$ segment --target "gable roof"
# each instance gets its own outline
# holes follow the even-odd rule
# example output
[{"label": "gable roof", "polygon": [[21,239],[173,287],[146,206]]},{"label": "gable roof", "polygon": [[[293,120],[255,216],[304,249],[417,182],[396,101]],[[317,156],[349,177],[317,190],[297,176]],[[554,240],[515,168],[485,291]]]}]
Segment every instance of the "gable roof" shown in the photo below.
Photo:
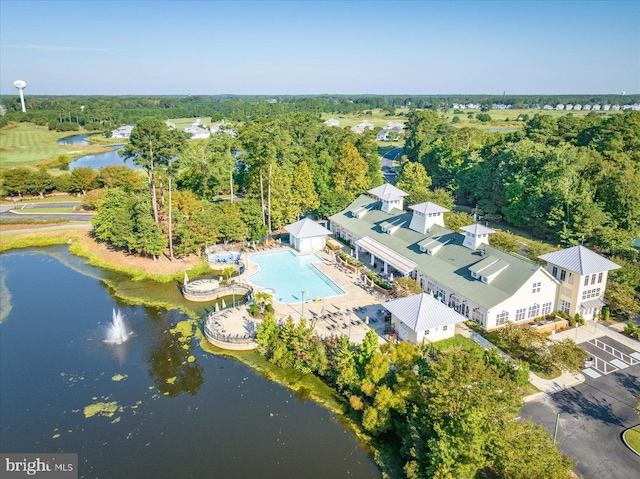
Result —
[{"label": "gable roof", "polygon": [[390,301],[382,304],[382,306],[394,315],[403,323],[416,332],[458,323],[468,319],[427,293],[424,293]]},{"label": "gable roof", "polygon": [[417,212],[425,214],[434,213],[440,213],[448,212],[451,211],[434,203],[428,202],[424,202],[426,203],[422,203],[415,205],[409,206],[408,209],[413,210]]},{"label": "gable roof", "polygon": [[544,260],[551,264],[556,265],[560,267],[583,275],[612,270],[620,268],[620,266],[612,262],[600,255],[580,245],[574,247],[557,251],[539,256],[539,258]]},{"label": "gable roof", "polygon": [[303,218],[303,219],[290,225],[285,226],[285,230],[294,236],[300,239],[303,238],[332,235],[331,231],[319,224],[309,218]]}]

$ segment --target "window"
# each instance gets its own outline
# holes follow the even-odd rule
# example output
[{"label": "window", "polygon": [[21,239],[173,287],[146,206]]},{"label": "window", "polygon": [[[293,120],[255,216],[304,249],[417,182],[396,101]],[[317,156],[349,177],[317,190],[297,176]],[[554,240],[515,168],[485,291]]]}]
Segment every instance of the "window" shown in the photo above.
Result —
[{"label": "window", "polygon": [[584,286],[588,286],[589,284],[589,276],[587,276],[589,275],[585,276],[584,282]]},{"label": "window", "polygon": [[532,293],[536,293],[540,292],[541,286],[541,282],[536,282],[538,283],[533,283]]},{"label": "window", "polygon": [[572,289],[567,287],[561,287],[561,295],[568,297],[572,297]]},{"label": "window", "polygon": [[558,276],[558,268],[555,266],[553,266],[552,269],[552,274],[556,279]]},{"label": "window", "polygon": [[596,282],[601,283],[603,278],[603,274],[601,271],[598,275],[598,281]]},{"label": "window", "polygon": [[446,331],[448,329],[448,325],[444,325],[443,327],[443,331]]},{"label": "window", "polygon": [[518,309],[516,312],[516,321],[521,321],[525,319],[526,309],[527,308],[521,308],[523,309]]},{"label": "window", "polygon": [[566,272],[565,270],[561,270],[560,273],[560,281],[564,281],[566,276]]},{"label": "window", "polygon": [[571,307],[571,303],[564,300],[560,300],[560,311],[569,314]]},{"label": "window", "polygon": [[551,312],[552,303],[551,302],[547,302],[542,305],[542,315],[545,316],[550,314]]},{"label": "window", "polygon": [[585,300],[587,299],[599,297],[600,295],[601,288],[594,288],[592,289],[583,291],[582,295],[582,299]]},{"label": "window", "polygon": [[483,312],[478,309],[476,309],[473,314],[473,320],[478,323],[482,325],[484,324],[484,320],[485,316]]},{"label": "window", "polygon": [[506,324],[508,321],[509,314],[507,311],[503,311],[497,315],[496,318],[496,325],[498,326]]},{"label": "window", "polygon": [[574,283],[574,277],[573,273],[569,272],[568,280],[568,284],[571,285],[575,284]]},{"label": "window", "polygon": [[591,277],[591,285],[595,284],[596,280],[596,274],[593,274]]},{"label": "window", "polygon": [[529,307],[528,316],[529,320],[531,318],[535,318],[539,316],[540,306],[537,304],[532,305],[534,306]]},{"label": "window", "polygon": [[429,335],[429,330],[425,330],[425,334],[424,332],[425,335]]}]

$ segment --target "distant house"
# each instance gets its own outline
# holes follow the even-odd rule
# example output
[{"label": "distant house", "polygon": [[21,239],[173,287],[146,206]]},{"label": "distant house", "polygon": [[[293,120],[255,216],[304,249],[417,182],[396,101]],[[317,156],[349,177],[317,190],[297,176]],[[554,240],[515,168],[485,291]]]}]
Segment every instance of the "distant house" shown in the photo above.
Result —
[{"label": "distant house", "polygon": [[543,110],[553,110],[553,107],[551,105],[547,104],[546,103],[543,107]]},{"label": "distant house", "polygon": [[573,110],[573,108],[574,108],[572,104],[568,104],[566,105],[565,106],[565,110],[569,110],[567,111]]},{"label": "distant house", "polygon": [[573,107],[575,108],[573,109],[578,111],[582,110],[582,105],[578,104],[577,104]]},{"label": "distant house", "polygon": [[429,294],[420,294],[390,301],[381,305],[391,313],[391,322],[398,335],[399,339],[416,344],[424,342],[434,342],[454,336],[456,324],[468,319]]},{"label": "distant house", "polygon": [[389,141],[389,133],[393,132],[397,133],[396,137],[402,136],[404,133],[404,125],[400,123],[388,122],[387,126],[379,132],[376,136],[376,140],[381,141]]},{"label": "distant house", "polygon": [[595,104],[592,106],[592,110],[594,111],[598,111],[601,110],[601,105],[597,104]]},{"label": "distant house", "polygon": [[128,125],[124,125],[116,129],[111,131],[111,137],[114,138],[123,138],[127,139],[130,138],[132,130],[135,126],[130,124]]},{"label": "distant house", "polygon": [[225,128],[223,127],[230,125],[224,121],[226,120],[221,120],[221,121],[211,126],[210,131],[211,134],[223,133],[231,137],[235,137],[237,136],[237,132],[231,128]]},{"label": "distant house", "polygon": [[611,105],[605,104],[607,105],[603,105],[602,108],[603,111],[609,111],[611,109]]},{"label": "distant house", "polygon": [[358,134],[362,134],[365,130],[370,129],[368,130],[373,130],[374,128],[373,124],[369,123],[367,120],[363,120],[360,124],[353,127],[351,129],[354,133]]},{"label": "distant house", "polygon": [[611,110],[614,111],[618,111],[620,110],[620,106],[616,104],[615,104],[611,106]]},{"label": "distant house", "polygon": [[564,110],[564,104],[560,104],[556,105],[555,109],[558,110]]},{"label": "distant house", "polygon": [[339,121],[333,118],[331,118],[325,121],[325,125],[330,126],[334,126],[338,127],[339,125]]},{"label": "distant house", "polygon": [[301,253],[307,253],[324,249],[326,242],[326,237],[332,234],[331,231],[309,218],[305,218],[284,228],[289,232],[289,244]]},{"label": "distant house", "polygon": [[591,106],[590,104],[586,104],[584,105],[583,105],[582,109],[587,111],[591,110]]},{"label": "distant house", "polygon": [[209,129],[201,127],[200,125],[206,126],[200,120],[196,120],[198,121],[184,128],[185,133],[189,134],[192,139],[205,139],[210,137],[211,133]]}]

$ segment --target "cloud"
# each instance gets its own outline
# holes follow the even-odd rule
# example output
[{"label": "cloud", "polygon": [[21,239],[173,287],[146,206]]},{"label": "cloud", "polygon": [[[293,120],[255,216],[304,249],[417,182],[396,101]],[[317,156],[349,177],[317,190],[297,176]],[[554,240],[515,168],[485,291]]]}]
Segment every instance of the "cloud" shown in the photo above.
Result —
[{"label": "cloud", "polygon": [[42,45],[4,45],[8,48],[25,49],[35,50],[56,51],[85,51],[100,52],[109,51],[109,49],[105,48],[82,47],[64,46]]}]

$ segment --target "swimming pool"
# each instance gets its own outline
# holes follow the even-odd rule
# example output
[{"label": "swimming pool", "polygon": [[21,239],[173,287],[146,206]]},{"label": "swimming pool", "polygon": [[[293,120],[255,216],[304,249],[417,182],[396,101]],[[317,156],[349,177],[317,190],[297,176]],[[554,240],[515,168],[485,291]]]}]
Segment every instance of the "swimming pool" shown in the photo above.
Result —
[{"label": "swimming pool", "polygon": [[250,257],[250,261],[256,263],[260,268],[259,272],[249,278],[249,283],[253,285],[274,290],[274,299],[279,302],[287,304],[300,302],[304,291],[304,300],[311,300],[347,294],[312,264],[322,262],[321,258],[314,254],[295,255],[291,250],[283,251],[257,254]]}]

